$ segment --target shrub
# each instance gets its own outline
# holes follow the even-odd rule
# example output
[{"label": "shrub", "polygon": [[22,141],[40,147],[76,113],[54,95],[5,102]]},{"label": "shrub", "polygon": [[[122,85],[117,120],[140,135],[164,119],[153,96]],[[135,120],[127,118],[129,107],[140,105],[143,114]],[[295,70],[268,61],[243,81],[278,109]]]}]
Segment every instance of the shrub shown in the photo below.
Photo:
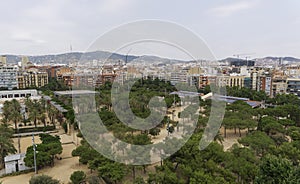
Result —
[{"label": "shrub", "polygon": [[31,177],[30,182],[29,180],[29,184],[57,184],[61,183],[57,180],[52,178],[52,177],[45,175],[38,175],[40,176],[35,176]]},{"label": "shrub", "polygon": [[85,181],[86,177],[86,174],[82,171],[75,171],[70,177],[70,179],[72,183],[73,184],[79,184]]},{"label": "shrub", "polygon": [[44,127],[35,127],[37,128],[33,127],[27,127],[19,128],[19,133],[23,133],[34,132],[49,131],[55,130],[55,126],[48,126]]}]

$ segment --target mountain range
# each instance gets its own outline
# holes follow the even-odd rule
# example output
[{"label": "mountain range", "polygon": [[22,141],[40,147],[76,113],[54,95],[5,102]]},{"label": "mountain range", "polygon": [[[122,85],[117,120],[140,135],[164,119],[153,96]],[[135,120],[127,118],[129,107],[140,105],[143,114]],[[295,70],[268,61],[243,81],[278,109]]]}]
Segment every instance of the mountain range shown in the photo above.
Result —
[{"label": "mountain range", "polygon": [[[59,54],[44,55],[32,56],[28,56],[29,61],[33,63],[40,64],[46,64],[44,63],[53,64],[67,64],[71,62],[80,61],[106,60],[107,59],[116,61],[120,60],[122,61],[126,61],[129,63],[142,62],[151,63],[155,63],[186,62],[186,61],[181,60],[164,58],[156,56],[151,56],[145,55],[141,56],[129,55],[125,55],[116,53],[112,53],[104,51],[95,51],[93,52],[89,52],[85,53],[81,52],[75,52]],[[252,59],[258,63],[274,63],[280,61],[283,63],[296,63],[300,62],[300,58],[290,57],[272,57],[270,56],[268,57]],[[16,64],[22,60],[22,56],[16,55],[6,55],[7,59],[7,63]],[[236,58],[232,58],[230,57],[225,59],[220,60],[220,62],[229,62],[239,60]]]}]

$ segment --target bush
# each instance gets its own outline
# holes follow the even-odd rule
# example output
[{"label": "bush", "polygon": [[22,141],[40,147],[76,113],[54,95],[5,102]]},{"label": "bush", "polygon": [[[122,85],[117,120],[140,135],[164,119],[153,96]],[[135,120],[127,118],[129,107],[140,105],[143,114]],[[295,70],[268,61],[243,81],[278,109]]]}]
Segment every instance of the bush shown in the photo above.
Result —
[{"label": "bush", "polygon": [[35,132],[39,132],[44,131],[42,132],[55,130],[55,126],[47,126],[45,127],[35,127],[37,128],[33,127],[31,127],[25,128],[27,127],[21,128],[19,128],[19,133],[24,133]]},{"label": "bush", "polygon": [[70,179],[72,183],[73,184],[79,184],[85,181],[86,177],[86,174],[82,171],[75,171],[70,177]]},{"label": "bush", "polygon": [[61,183],[57,180],[52,178],[52,177],[45,175],[38,175],[40,176],[35,176],[31,177],[30,182],[29,180],[29,184],[57,184]]}]

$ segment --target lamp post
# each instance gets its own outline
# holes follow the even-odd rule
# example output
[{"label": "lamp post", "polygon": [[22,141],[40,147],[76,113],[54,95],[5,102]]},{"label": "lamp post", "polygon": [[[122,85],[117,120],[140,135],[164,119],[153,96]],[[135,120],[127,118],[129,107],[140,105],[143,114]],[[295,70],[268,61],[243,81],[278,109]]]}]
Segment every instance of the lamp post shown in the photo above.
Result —
[{"label": "lamp post", "polygon": [[168,117],[167,121],[168,119],[167,125],[167,129],[168,135],[169,137],[170,131],[169,133],[170,129],[170,125],[169,127],[170,121]]},{"label": "lamp post", "polygon": [[21,148],[20,137],[19,128],[19,124],[17,127],[18,141],[18,152],[21,153]]},{"label": "lamp post", "polygon": [[34,164],[35,174],[37,174],[37,169],[36,156],[36,145],[34,139],[34,134],[32,134],[32,141],[33,145],[34,157]]}]

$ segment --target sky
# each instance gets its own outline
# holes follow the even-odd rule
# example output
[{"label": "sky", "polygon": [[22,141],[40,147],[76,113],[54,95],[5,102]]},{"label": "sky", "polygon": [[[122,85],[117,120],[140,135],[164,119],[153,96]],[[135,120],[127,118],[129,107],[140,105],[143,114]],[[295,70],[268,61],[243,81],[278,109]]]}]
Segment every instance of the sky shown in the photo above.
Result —
[{"label": "sky", "polygon": [[72,51],[85,51],[100,36],[121,25],[134,21],[146,19],[151,19],[174,22],[190,30],[204,40],[215,56],[220,59],[239,54],[248,54],[253,58],[268,56],[291,56],[300,58],[300,15],[299,11],[300,1],[296,0],[288,0],[284,1],[276,0],[217,0],[213,1],[195,0],[127,0],[45,0],[41,1],[35,0],[20,1],[16,0],[1,1],[0,32],[0,54],[35,55],[53,54],[69,52],[72,44]]}]

